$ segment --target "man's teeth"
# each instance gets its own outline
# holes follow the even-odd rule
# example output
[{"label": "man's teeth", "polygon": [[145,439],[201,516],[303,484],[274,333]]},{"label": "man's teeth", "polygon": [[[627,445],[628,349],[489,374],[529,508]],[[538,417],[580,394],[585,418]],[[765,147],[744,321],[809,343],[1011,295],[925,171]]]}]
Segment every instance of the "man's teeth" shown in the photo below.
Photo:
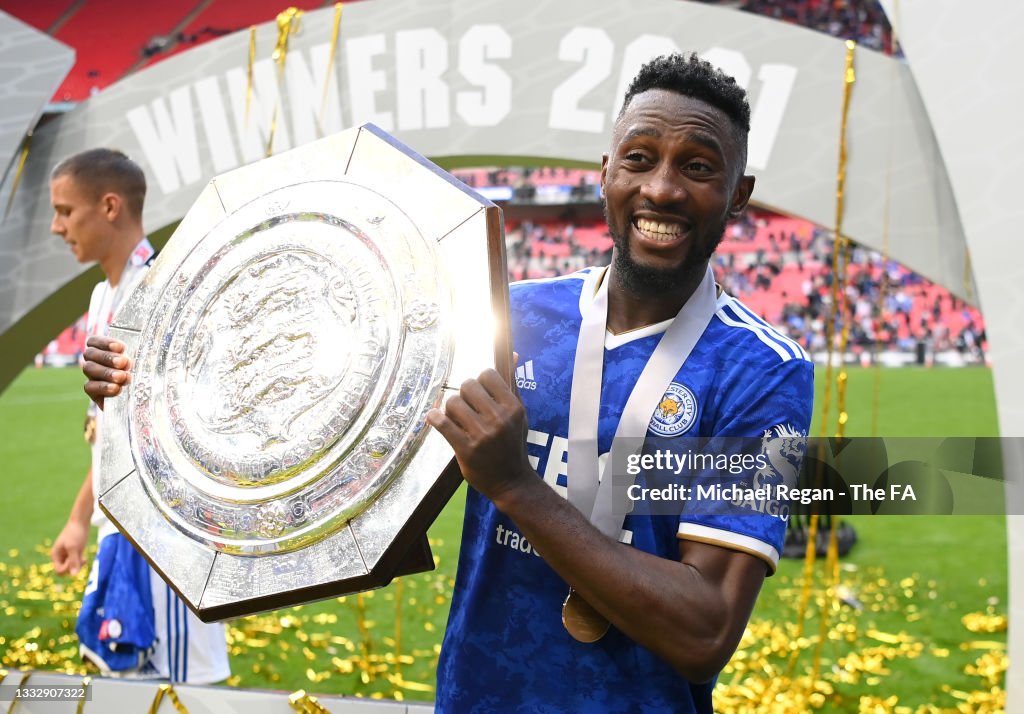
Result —
[{"label": "man's teeth", "polygon": [[636,222],[636,227],[646,235],[656,240],[672,240],[679,236],[682,232],[682,226],[677,223],[666,223],[639,218]]}]

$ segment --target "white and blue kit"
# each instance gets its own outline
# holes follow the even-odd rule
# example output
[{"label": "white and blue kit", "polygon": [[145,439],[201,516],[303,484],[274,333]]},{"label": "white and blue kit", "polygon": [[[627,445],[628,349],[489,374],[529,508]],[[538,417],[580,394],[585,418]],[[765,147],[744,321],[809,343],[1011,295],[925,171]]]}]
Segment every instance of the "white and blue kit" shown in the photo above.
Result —
[{"label": "white and blue kit", "polygon": [[[104,674],[163,679],[194,684],[209,684],[226,679],[230,674],[225,627],[219,623],[203,623],[153,570],[107,518],[96,504],[95,486],[101,472],[102,411],[95,410],[96,430],[92,450],[94,497],[92,524],[98,528],[98,554],[92,565],[76,629],[82,655],[96,664]],[[104,334],[118,308],[144,277],[156,251],[145,237],[130,256],[116,290],[106,280],[95,287],[90,300],[87,335]]]},{"label": "white and blue kit", "polygon": [[[583,644],[573,639],[562,626],[561,607],[568,588],[505,515],[469,487],[457,579],[437,676],[439,712],[495,711],[563,712],[567,711],[712,712],[711,692],[715,683],[695,684],[684,680],[671,666],[614,628],[597,643]],[[721,436],[770,439],[807,435],[813,403],[813,364],[799,346],[770,327],[732,297],[718,293],[714,316],[653,410],[646,437]],[[529,422],[527,445],[530,462],[547,484],[566,497],[570,393],[583,305],[594,296],[583,289],[588,270],[565,277],[514,284],[510,289],[513,344],[520,357],[516,377]],[[787,524],[779,516],[754,510],[738,515],[681,507],[673,516],[632,513],[625,517],[620,541],[663,558],[679,560],[679,539],[694,540],[748,553],[763,560],[770,572],[775,572]],[[598,423],[598,454],[608,454],[628,397],[671,320],[618,335],[606,334]]]}]

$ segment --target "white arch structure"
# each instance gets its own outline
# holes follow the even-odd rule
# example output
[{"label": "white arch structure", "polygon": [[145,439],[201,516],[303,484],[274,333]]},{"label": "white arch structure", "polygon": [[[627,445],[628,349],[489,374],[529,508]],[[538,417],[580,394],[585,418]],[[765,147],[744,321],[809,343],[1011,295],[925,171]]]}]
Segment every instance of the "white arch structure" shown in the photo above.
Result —
[{"label": "white arch structure", "polygon": [[[526,5],[494,0],[375,0],[346,6],[336,53],[331,49],[332,10],[306,13],[280,74],[270,58],[277,31],[273,22],[258,29],[254,90],[247,106],[248,33],[226,36],[130,76],[37,130],[11,212],[0,224],[0,386],[4,387],[55,332],[77,316],[96,275],[84,274],[59,241],[49,236],[48,171],[61,157],[97,145],[118,146],[140,161],[151,180],[144,221],[152,231],[176,222],[213,175],[264,156],[276,116],[273,150],[278,151],[369,120],[443,165],[531,163],[598,165],[625,82],[647,58],[673,49],[697,51],[734,75],[748,89],[753,109],[749,170],[758,177],[754,201],[829,227],[833,223],[845,44],[820,33],[731,10],[676,0],[537,0]],[[1024,249],[1017,238],[1024,212],[1012,174],[1024,160],[1024,133],[1017,128],[1024,104],[1024,85],[1016,74],[1021,52],[1011,31],[1024,25],[1024,5],[996,0],[883,0],[906,51],[906,63],[859,48],[848,127],[849,151],[844,233],[863,245],[882,248],[887,200],[890,255],[984,309],[994,370],[1000,428],[1003,436],[1024,436],[1024,373],[1017,367],[1023,353]],[[1009,710],[1024,706],[1024,625],[1024,516],[1008,516],[1011,605]],[[1024,455],[1007,447],[1004,456],[1018,479]],[[0,206],[7,205],[11,175],[0,189]],[[1024,514],[1024,503],[1008,503],[1008,513]]]}]

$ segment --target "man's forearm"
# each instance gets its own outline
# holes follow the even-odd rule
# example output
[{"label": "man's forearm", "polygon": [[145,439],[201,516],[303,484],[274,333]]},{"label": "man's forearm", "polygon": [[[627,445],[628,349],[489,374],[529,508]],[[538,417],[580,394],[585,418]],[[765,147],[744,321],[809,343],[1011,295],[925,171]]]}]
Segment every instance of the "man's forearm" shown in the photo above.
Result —
[{"label": "man's forearm", "polygon": [[74,523],[87,526],[90,524],[94,506],[94,495],[92,483],[92,469],[90,467],[73,503],[68,519],[68,523]]},{"label": "man's forearm", "polygon": [[733,652],[746,623],[764,575],[764,565],[744,553],[734,553],[718,547],[693,544],[696,564],[663,558],[624,545],[603,535],[577,510],[536,476],[522,479],[517,487],[504,492],[494,505],[509,516],[546,562],[594,608],[630,638],[662,657],[691,681],[705,681],[715,676]]}]

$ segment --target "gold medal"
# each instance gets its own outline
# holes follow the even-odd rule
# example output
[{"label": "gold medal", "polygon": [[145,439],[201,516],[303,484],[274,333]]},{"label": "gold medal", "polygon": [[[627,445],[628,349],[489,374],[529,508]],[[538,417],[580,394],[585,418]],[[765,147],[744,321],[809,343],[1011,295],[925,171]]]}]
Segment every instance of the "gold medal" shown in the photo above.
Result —
[{"label": "gold medal", "polygon": [[572,637],[581,643],[592,643],[601,639],[608,631],[610,627],[609,621],[597,611],[581,596],[574,589],[570,588],[569,593],[563,604],[562,611],[562,621],[565,628]]}]

